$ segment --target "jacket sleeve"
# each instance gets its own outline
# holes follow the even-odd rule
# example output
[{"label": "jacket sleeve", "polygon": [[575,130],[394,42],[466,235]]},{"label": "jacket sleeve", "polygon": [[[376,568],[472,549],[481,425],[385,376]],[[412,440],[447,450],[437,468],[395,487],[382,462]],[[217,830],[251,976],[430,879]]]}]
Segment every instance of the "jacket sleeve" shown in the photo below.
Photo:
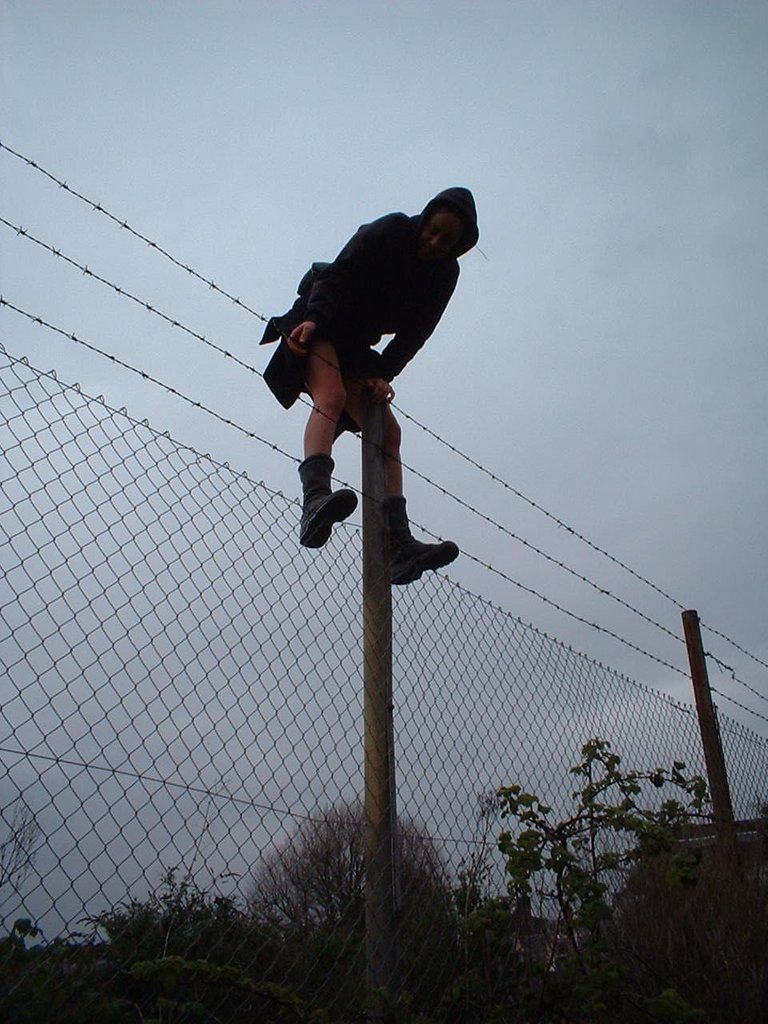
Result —
[{"label": "jacket sleeve", "polygon": [[458,278],[458,265],[455,272],[437,290],[430,295],[430,300],[420,312],[416,314],[406,328],[399,330],[382,352],[380,366],[382,378],[391,382],[416,354],[432,334],[442,316],[455,289]]},{"label": "jacket sleeve", "polygon": [[368,224],[362,225],[344,247],[333,262],[325,267],[318,275],[312,286],[307,305],[306,318],[316,323],[320,333],[326,331],[340,307],[358,292],[358,283],[365,280],[366,275],[373,268],[382,240],[387,234],[391,214]]}]

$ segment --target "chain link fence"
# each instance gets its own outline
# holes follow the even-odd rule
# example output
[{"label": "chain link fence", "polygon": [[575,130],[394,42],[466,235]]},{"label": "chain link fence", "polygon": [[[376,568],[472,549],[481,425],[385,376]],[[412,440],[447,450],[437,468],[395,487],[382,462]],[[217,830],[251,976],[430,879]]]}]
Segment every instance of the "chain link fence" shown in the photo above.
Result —
[{"label": "chain link fence", "polygon": [[[0,897],[7,956],[14,942],[32,951],[4,976],[1,996],[34,1007],[43,965],[54,957],[59,983],[45,982],[53,1020],[121,1020],[118,1007],[141,1004],[140,983],[204,987],[210,1020],[272,1019],[301,1010],[278,984],[345,1020],[364,997],[362,678],[360,535],[355,524],[342,524],[327,547],[311,554],[296,545],[299,504],[5,353],[0,356],[3,437],[0,624],[2,797],[0,801]],[[402,983],[419,1008],[449,1006],[463,957],[455,926],[468,876],[499,892],[504,876],[495,846],[494,792],[515,781],[565,812],[570,805],[569,770],[587,737],[602,736],[635,768],[685,761],[690,772],[705,773],[695,711],[597,664],[438,574],[394,592],[394,714],[398,789]],[[768,744],[747,729],[723,717],[720,723],[737,817],[752,818],[768,794]],[[118,986],[120,995],[90,1018],[83,1007]],[[210,976],[188,978],[189,962],[206,959]],[[165,964],[159,982],[151,964]]]}]

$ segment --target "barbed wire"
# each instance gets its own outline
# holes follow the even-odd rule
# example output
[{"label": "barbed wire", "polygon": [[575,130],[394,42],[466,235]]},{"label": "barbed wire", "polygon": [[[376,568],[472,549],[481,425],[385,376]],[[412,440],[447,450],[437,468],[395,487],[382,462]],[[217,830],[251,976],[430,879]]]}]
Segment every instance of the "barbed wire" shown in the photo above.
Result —
[{"label": "barbed wire", "polygon": [[268,318],[219,286],[213,281],[180,260],[158,244],[130,226],[125,219],[115,215],[105,208],[101,203],[95,202],[76,190],[47,170],[35,161],[15,150],[0,140],[0,150],[4,150],[25,163],[53,182],[58,186],[113,222],[133,236],[142,241],[168,259],[175,265],[206,285],[211,289],[221,294],[243,309],[263,322],[268,322]]},{"label": "barbed wire", "polygon": [[[93,210],[102,214],[119,226],[167,258],[174,264],[246,310],[263,322],[269,322],[269,318],[249,307],[184,262],[175,257],[158,244],[131,227],[126,220],[111,213],[100,202],[95,202],[70,186],[64,181],[27,156],[11,148],[0,140],[0,150],[4,150],[19,159],[86,204]],[[480,471],[564,529],[602,555],[669,600],[682,610],[684,606],[650,581],[590,541],[576,530],[513,487],[496,474],[490,471],[398,406],[392,406],[415,425]]]},{"label": "barbed wire", "polygon": [[710,689],[724,700],[728,701],[746,712],[767,723],[768,723],[768,717],[750,708],[729,695],[710,685]]},{"label": "barbed wire", "polygon": [[[393,404],[393,408],[439,443],[549,519],[593,550],[682,610],[685,605],[647,578],[578,531],[452,444],[403,409]],[[129,225],[126,219],[113,214],[99,202],[95,202],[43,167],[37,162],[9,146],[0,139],[0,148],[17,158],[90,207],[162,255],[174,264],[264,323],[270,319],[175,256],[159,244]],[[675,639],[680,640],[679,636],[598,585],[574,572],[582,580],[626,607]],[[702,627],[726,642],[754,662],[768,669],[768,662],[753,654],[724,633],[701,621]],[[225,352],[231,358],[253,372],[251,367]],[[552,558],[560,567],[570,572],[570,568]],[[459,501],[458,497],[439,487],[447,495]],[[751,689],[748,685],[734,676],[734,680]],[[505,528],[489,519],[495,525],[506,532]],[[467,505],[476,514],[483,515],[471,506]],[[176,326],[181,326],[177,321],[169,320]],[[204,341],[203,336],[194,335]]]},{"label": "barbed wire", "polygon": [[210,408],[200,401],[191,398],[172,386],[160,380],[149,373],[134,366],[88,341],[79,337],[73,332],[69,332],[48,322],[41,317],[31,313],[15,305],[0,295],[0,305],[10,309],[36,324],[56,333],[101,356],[157,386],[195,408],[212,416],[222,423],[255,440],[297,464],[301,461],[293,455],[247,428]]},{"label": "barbed wire", "polygon": [[497,474],[487,468],[404,410],[393,403],[393,407],[408,420],[450,451],[524,502],[593,550],[603,556],[639,581],[646,585],[682,610],[686,607],[651,581],[599,546],[554,514],[510,484]]},{"label": "barbed wire", "polygon": [[212,349],[242,368],[262,378],[263,373],[231,352],[161,310],[157,307],[97,273],[88,266],[69,256],[60,249],[40,239],[21,227],[0,216],[0,222],[19,236],[26,239],[93,279],[108,287],[119,295],[135,303],[147,311],[159,317],[171,326],[179,329]]},{"label": "barbed wire", "polygon": [[[268,447],[297,464],[301,461],[278,446],[245,427],[211,409],[198,400],[193,399],[150,374],[128,363],[70,332],[54,326],[36,315],[21,309],[0,296],[0,306],[6,306],[26,318],[79,344],[152,383],[196,408]],[[468,551],[462,550],[466,558],[519,589],[575,621],[599,632],[668,669],[687,678],[687,674],[677,666],[627,639],[614,631],[572,611],[534,588],[527,586],[504,571]],[[610,597],[676,640],[680,639],[667,628],[651,619],[640,611],[533,545],[432,481],[416,470],[404,465],[418,476],[532,550],[588,584],[603,594]],[[434,540],[441,540],[440,536],[414,519],[413,524]],[[362,494],[359,488],[346,481],[341,482]],[[734,681],[752,689],[733,674]],[[133,299],[150,310],[149,305],[138,299]],[[179,321],[170,321],[178,326]]]},{"label": "barbed wire", "polygon": [[[30,321],[74,342],[124,368],[177,397],[193,407],[212,416],[221,422],[258,441],[295,463],[301,461],[273,443],[211,409],[198,400],[193,399],[150,374],[68,331],[50,324],[41,317],[22,309],[0,295],[0,306],[4,306],[23,316]],[[463,554],[469,560],[572,619],[613,639],[630,649],[679,674],[686,675],[682,670],[609,629],[589,620],[566,608],[547,596],[515,579],[510,575],[464,549]],[[441,537],[416,520],[412,523],[428,536],[438,541]],[[364,495],[361,489],[343,480],[341,483]]]},{"label": "barbed wire", "polygon": [[[490,572],[511,583],[528,594],[535,597],[556,610],[576,621],[593,629],[619,642],[630,649],[641,654],[668,669],[687,678],[687,673],[664,659],[646,650],[607,628],[589,620],[566,608],[550,598],[516,580],[503,571],[462,549],[462,555]],[[419,527],[433,537],[437,536],[423,527]]]},{"label": "barbed wire", "polygon": [[735,649],[753,661],[768,669],[768,662],[751,653],[739,644],[723,633],[701,621],[700,624],[702,628],[730,644]]},{"label": "barbed wire", "polygon": [[[579,540],[670,601],[682,610],[685,606],[645,577],[591,541],[572,527],[518,490],[494,473],[466,454],[400,407],[392,403],[397,411],[416,426],[458,456],[536,510],[544,515]],[[246,305],[239,299],[170,253],[160,245],[130,226],[125,219],[112,214],[100,203],[94,201],[71,187],[66,182],[45,169],[35,161],[13,149],[0,140],[0,150],[5,150],[45,176],[61,188],[79,199],[95,211],[101,213],[113,222],[167,258],[174,264],[264,322],[269,322],[270,318]]]},{"label": "barbed wire", "polygon": [[[62,381],[54,370],[46,371],[33,365],[27,356],[16,356],[0,341],[0,351],[14,364],[19,364],[30,369],[38,376],[52,380],[61,388],[74,391],[80,396],[99,403],[109,412],[123,417],[134,426],[147,430],[157,438],[171,441],[177,449],[188,452],[199,459],[204,459],[218,469],[224,469],[253,483],[247,472],[234,470],[229,462],[217,460],[209,453],[202,453],[192,446],[180,441],[168,431],[162,431],[152,426],[148,420],[139,420],[130,414],[127,407],[116,408],[108,403],[103,396],[94,397],[85,394],[79,384]],[[605,665],[587,654],[576,649],[485,597],[476,593],[462,583],[445,577],[450,587],[517,624],[546,641],[559,647],[597,669],[608,669]],[[638,681],[610,667],[611,672],[624,681],[666,701],[678,710],[692,714],[692,707],[679,703],[667,695],[643,686]],[[259,480],[257,485],[272,497],[276,497],[298,508],[302,505],[298,500],[271,487],[263,480]],[[347,524],[358,530],[359,526]]]},{"label": "barbed wire", "polygon": [[[489,564],[466,552],[462,553],[484,568],[500,576],[512,584],[583,624],[602,632],[614,639],[688,679],[688,673],[633,644],[629,641],[599,625],[579,616],[536,591],[528,587]],[[588,655],[578,651],[530,623],[526,623],[507,609],[502,608],[458,582],[445,577],[451,587],[499,613],[553,644],[558,646],[596,668],[605,669],[604,665]],[[232,471],[229,463],[218,461],[208,454],[203,455],[191,446],[181,444],[167,432],[162,432],[151,426],[147,420],[139,421],[129,415],[125,407],[118,410],[111,406],[102,399],[98,399],[108,411],[122,415],[135,425],[149,430],[156,436],[173,441],[174,445],[193,454],[199,458],[204,458],[217,467]],[[28,358],[15,356],[0,341],[0,349],[11,361],[28,367],[41,376],[54,380],[61,387],[73,390],[84,395],[79,385],[66,383],[60,380],[54,371],[44,371],[32,366]],[[637,681],[619,673],[614,669],[610,669],[611,673],[633,686],[637,687],[665,700],[677,710],[692,714],[692,709],[680,704],[667,695],[642,687]],[[714,693],[755,717],[768,722],[767,717],[752,709],[714,687],[710,687]],[[6,305],[37,323],[63,334],[68,338],[72,336],[17,308],[12,306],[0,295],[0,305]],[[298,507],[300,502],[277,491],[260,481],[259,486],[267,490],[270,494]],[[441,539],[421,524],[415,524],[426,533],[436,539]],[[729,668],[708,652],[706,656],[717,663],[719,667]],[[207,789],[199,789],[200,793],[222,796]],[[265,805],[260,809],[281,810],[271,805]],[[127,368],[144,376],[144,374],[125,364]],[[162,382],[155,381],[147,375],[147,379],[166,387]],[[248,473],[238,474],[249,480]],[[285,814],[293,814],[293,811],[283,809]],[[755,696],[763,696],[755,691]],[[287,456],[297,462],[293,456]],[[100,767],[94,765],[83,767]],[[252,804],[255,808],[260,805]],[[434,837],[442,839],[447,837]]]},{"label": "barbed wire", "polygon": [[[677,642],[684,643],[682,637],[611,591],[542,549],[462,498],[436,482],[416,468],[401,460],[402,466],[415,476],[501,532],[563,571],[582,582],[598,593],[612,600]],[[263,379],[263,373],[205,337],[126,289],[103,277],[86,265],[81,263],[17,225],[0,216],[0,222],[18,235],[32,242],[83,273],[113,290],[119,295],[132,301],[147,311],[159,317],[172,326],[180,329],[255,375]],[[303,403],[329,419],[322,409],[299,397]]]},{"label": "barbed wire", "polygon": [[[593,542],[574,528],[514,487],[502,478],[453,445],[393,402],[392,407],[408,420],[446,448],[550,520],[590,548],[669,601],[682,611],[686,606],[640,573]],[[724,633],[701,621],[699,626],[728,643],[745,656],[763,667],[768,668],[768,662],[753,654]],[[735,680],[750,689],[752,688],[734,675]],[[753,691],[759,696],[766,699],[763,695]]]},{"label": "barbed wire", "polygon": [[710,651],[706,651],[706,656],[712,660],[722,671],[726,671],[730,676],[732,680],[743,686],[754,695],[760,699],[768,703],[768,697],[761,693],[737,676],[733,667],[726,664],[722,661]]}]

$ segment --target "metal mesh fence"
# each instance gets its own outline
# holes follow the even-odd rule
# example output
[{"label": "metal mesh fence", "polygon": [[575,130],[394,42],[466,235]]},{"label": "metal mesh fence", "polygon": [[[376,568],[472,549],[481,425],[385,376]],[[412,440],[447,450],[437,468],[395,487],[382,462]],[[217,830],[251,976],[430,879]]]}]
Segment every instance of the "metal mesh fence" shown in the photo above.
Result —
[{"label": "metal mesh fence", "polygon": [[[69,980],[53,1019],[84,1020],[83,993],[122,982],[122,1000],[160,957],[166,965],[204,958],[231,973],[187,981],[206,990],[211,1020],[236,1020],[258,1008],[263,1020],[286,1010],[285,996],[264,983],[288,985],[314,1006],[347,1015],[363,998],[362,682],[359,530],[342,524],[327,547],[309,554],[295,543],[299,505],[5,353],[0,357],[3,436],[0,625],[2,798],[0,802],[0,907],[7,926],[24,916],[41,928],[37,949],[56,950]],[[569,768],[586,738],[602,736],[635,768],[684,761],[692,772],[705,772],[695,712],[584,657],[447,579],[433,574],[394,594],[394,712],[397,760],[403,985],[421,1008],[447,1007],[462,963],[454,929],[461,878],[482,867],[489,888],[503,886],[488,799],[500,785],[518,782],[564,811],[570,804]],[[737,817],[752,817],[768,793],[768,745],[748,730],[725,718],[720,721]],[[3,994],[27,990],[39,962],[26,958]]]}]

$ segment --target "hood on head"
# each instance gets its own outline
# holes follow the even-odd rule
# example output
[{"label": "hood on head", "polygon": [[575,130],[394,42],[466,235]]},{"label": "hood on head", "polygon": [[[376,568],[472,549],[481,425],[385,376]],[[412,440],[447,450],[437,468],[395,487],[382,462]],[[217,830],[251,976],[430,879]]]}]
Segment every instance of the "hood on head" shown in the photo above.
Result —
[{"label": "hood on head", "polygon": [[420,230],[425,221],[436,208],[447,208],[456,213],[461,219],[464,225],[464,231],[460,240],[451,256],[455,258],[464,254],[478,243],[479,231],[477,223],[477,214],[473,195],[469,189],[462,187],[452,187],[441,192],[431,199],[422,212],[418,220],[418,229]]}]

